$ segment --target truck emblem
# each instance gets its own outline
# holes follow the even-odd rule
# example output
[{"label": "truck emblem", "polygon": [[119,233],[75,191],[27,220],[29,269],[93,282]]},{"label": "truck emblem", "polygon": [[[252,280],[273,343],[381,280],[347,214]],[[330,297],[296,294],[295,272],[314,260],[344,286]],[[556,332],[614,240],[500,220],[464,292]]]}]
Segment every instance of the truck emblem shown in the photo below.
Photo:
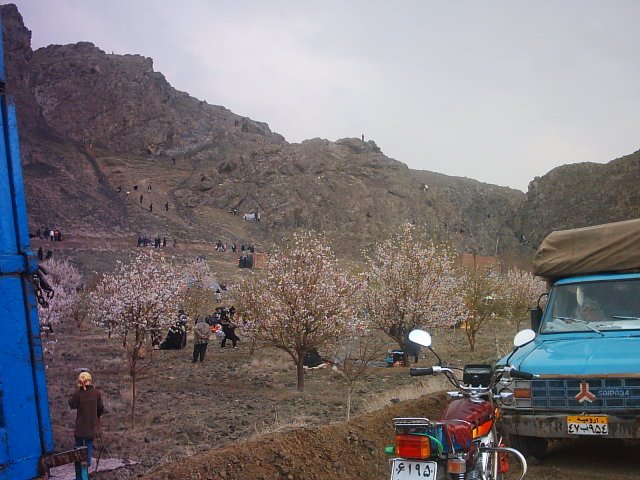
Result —
[{"label": "truck emblem", "polygon": [[589,383],[582,381],[580,385],[580,389],[579,393],[575,396],[576,400],[580,403],[587,401],[591,403],[596,399],[595,395],[589,391]]}]

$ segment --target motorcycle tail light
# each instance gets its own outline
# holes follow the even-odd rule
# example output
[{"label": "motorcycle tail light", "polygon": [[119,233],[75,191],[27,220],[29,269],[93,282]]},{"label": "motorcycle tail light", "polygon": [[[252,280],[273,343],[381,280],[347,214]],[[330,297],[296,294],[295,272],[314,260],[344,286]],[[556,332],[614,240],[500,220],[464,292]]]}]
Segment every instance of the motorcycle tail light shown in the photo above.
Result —
[{"label": "motorcycle tail light", "polygon": [[488,434],[492,427],[493,422],[494,421],[490,420],[486,422],[473,429],[473,438],[479,437],[480,436],[484,436]]},{"label": "motorcycle tail light", "polygon": [[403,434],[399,435],[396,435],[396,455],[406,458],[421,459],[428,459],[431,455],[431,449],[430,440],[428,437],[421,435],[412,435]]},{"label": "motorcycle tail light", "polygon": [[447,461],[447,471],[452,474],[464,474],[466,471],[466,462],[464,459],[452,458]]}]

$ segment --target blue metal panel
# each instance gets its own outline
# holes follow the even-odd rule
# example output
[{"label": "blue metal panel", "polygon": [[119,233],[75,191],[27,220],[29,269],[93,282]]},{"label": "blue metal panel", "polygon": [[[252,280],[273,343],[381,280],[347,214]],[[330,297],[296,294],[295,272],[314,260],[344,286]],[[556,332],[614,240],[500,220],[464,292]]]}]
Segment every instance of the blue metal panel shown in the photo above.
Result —
[{"label": "blue metal panel", "polygon": [[[0,336],[0,480],[30,479],[38,476],[38,461],[42,455],[53,451],[53,442],[47,398],[46,382],[35,296],[31,285],[28,281],[28,275],[37,269],[37,262],[30,248],[15,110],[2,91],[0,98],[0,119],[2,130],[0,137],[0,328],[2,332]],[[0,82],[4,85],[4,65],[2,43],[0,40]]]}]

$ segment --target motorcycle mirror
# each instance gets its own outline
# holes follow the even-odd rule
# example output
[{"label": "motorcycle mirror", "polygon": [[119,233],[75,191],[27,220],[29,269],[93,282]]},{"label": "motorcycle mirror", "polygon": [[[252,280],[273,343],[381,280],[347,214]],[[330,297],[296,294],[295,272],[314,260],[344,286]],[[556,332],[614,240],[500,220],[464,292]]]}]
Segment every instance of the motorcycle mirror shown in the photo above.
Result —
[{"label": "motorcycle mirror", "polygon": [[513,342],[514,346],[518,348],[531,342],[535,338],[536,334],[533,330],[529,329],[525,329],[517,333],[514,338]]},{"label": "motorcycle mirror", "polygon": [[409,332],[409,340],[424,347],[430,347],[432,341],[431,336],[428,332],[423,330],[417,329]]}]

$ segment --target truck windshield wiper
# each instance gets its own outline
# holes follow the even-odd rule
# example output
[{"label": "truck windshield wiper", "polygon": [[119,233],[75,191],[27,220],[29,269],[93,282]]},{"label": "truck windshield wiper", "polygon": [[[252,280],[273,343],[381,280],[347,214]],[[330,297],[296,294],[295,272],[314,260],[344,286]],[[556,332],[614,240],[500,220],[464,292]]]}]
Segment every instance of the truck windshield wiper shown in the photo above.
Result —
[{"label": "truck windshield wiper", "polygon": [[563,321],[567,323],[578,323],[583,325],[587,328],[599,334],[604,336],[604,334],[599,330],[594,327],[593,327],[586,321],[582,319],[572,318],[573,317],[554,316],[553,319],[557,319]]},{"label": "truck windshield wiper", "polygon": [[613,315],[612,314],[612,318],[616,319],[627,320],[640,320],[640,317],[631,316]]}]

